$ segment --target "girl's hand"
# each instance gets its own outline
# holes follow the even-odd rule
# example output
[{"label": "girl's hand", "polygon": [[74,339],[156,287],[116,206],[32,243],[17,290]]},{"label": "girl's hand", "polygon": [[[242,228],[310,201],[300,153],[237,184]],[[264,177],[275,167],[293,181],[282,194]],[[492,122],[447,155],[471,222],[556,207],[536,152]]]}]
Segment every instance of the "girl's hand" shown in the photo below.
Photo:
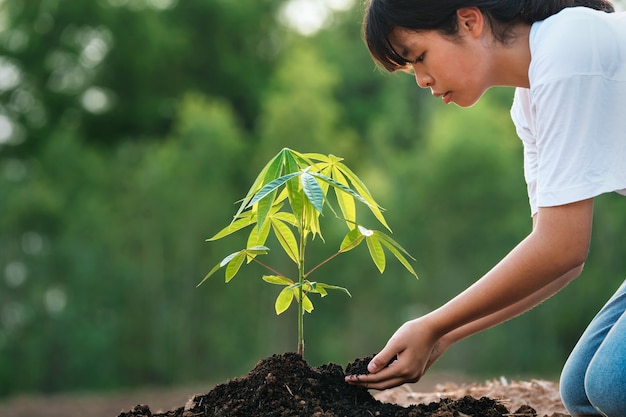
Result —
[{"label": "girl's hand", "polygon": [[427,320],[421,318],[407,322],[398,329],[390,339],[382,351],[375,356],[368,366],[369,375],[352,375],[346,376],[346,382],[372,389],[385,389],[397,386],[407,382],[417,382],[425,372],[436,360],[447,347],[444,341],[439,341],[435,336]]},{"label": "girl's hand", "polygon": [[593,212],[593,198],[559,206],[540,207],[534,218],[533,231],[485,275],[460,294],[438,309],[420,318],[406,323],[397,330],[385,347],[370,363],[368,369],[371,373],[367,375],[351,375],[346,377],[346,382],[374,389],[386,389],[407,382],[416,382],[450,344],[514,317],[538,304],[562,288],[580,273],[588,252],[591,236]]}]

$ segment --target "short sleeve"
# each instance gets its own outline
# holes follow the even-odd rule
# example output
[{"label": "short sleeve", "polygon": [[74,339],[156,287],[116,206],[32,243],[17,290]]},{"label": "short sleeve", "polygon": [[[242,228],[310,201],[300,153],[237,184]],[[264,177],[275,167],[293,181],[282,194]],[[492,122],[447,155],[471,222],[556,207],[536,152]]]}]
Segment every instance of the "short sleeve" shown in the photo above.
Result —
[{"label": "short sleeve", "polygon": [[558,206],[594,197],[607,192],[626,193],[626,14],[608,14],[585,8],[569,8],[532,26],[530,35],[531,63],[529,70],[530,89],[517,88],[511,114],[518,133],[524,144],[524,166],[532,214],[542,207]]},{"label": "short sleeve", "polygon": [[612,80],[599,75],[577,75],[539,85],[530,91],[536,117],[535,127],[536,141],[536,192],[537,206],[556,206],[594,197],[605,192],[618,191],[626,188],[626,80]]},{"label": "short sleeve", "polygon": [[511,117],[515,125],[517,134],[521,140],[523,145],[524,163],[524,175],[527,187],[531,216],[535,214],[538,210],[537,203],[537,150],[534,131],[531,123],[533,119],[531,113],[529,97],[529,89],[517,88],[515,92],[513,104],[511,110]]}]

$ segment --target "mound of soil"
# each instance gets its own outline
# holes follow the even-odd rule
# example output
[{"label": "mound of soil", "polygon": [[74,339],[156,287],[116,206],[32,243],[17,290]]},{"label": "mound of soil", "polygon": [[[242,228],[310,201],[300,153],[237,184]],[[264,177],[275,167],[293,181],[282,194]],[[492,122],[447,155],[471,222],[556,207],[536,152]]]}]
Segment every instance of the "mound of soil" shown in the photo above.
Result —
[{"label": "mound of soil", "polygon": [[344,380],[345,374],[364,373],[370,358],[360,359],[348,365],[345,373],[341,366],[331,363],[313,368],[294,352],[269,357],[262,360],[244,377],[233,379],[217,386],[207,394],[194,396],[186,405],[164,413],[152,413],[148,405],[138,405],[128,412],[121,413],[119,417],[294,417],[365,417],[369,416],[400,417],[448,417],[471,416],[491,417],[520,416],[535,417],[536,413],[530,406],[523,406],[513,413],[498,401],[485,397],[479,399],[469,396],[454,400],[446,398],[427,404],[409,405],[405,407],[376,400],[367,389],[347,384]]}]

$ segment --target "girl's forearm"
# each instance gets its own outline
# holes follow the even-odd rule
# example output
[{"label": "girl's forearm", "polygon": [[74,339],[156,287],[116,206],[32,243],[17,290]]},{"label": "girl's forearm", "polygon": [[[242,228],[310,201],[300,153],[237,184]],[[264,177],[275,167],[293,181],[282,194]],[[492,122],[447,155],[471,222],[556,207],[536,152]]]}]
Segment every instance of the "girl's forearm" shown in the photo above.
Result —
[{"label": "girl's forearm", "polygon": [[489,315],[469,323],[454,330],[445,335],[446,343],[448,346],[472,335],[495,326],[516,317],[540,304],[558,292],[580,275],[583,267],[579,267],[573,269],[534,293],[520,301]]},{"label": "girl's forearm", "polygon": [[[592,200],[586,200],[569,205],[540,209],[533,232],[490,271],[466,290],[438,309],[424,317],[433,331],[432,336],[438,339],[454,331],[469,335],[473,329],[486,328],[492,323],[502,322],[531,307],[551,295],[566,284],[560,280],[570,271],[581,267],[587,255],[591,233],[591,223],[593,204]],[[459,329],[468,326],[464,331]]]}]

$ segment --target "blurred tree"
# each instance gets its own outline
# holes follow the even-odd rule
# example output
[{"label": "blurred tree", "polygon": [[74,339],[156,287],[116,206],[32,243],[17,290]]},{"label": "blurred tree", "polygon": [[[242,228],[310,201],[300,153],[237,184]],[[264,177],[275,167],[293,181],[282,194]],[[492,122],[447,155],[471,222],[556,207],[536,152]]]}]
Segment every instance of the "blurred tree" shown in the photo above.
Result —
[{"label": "blurred tree", "polygon": [[24,155],[34,152],[47,137],[49,131],[63,121],[71,121],[81,139],[108,145],[130,138],[134,140],[163,137],[170,129],[175,113],[175,104],[183,91],[194,90],[222,98],[231,104],[246,127],[251,129],[256,119],[259,100],[280,48],[275,16],[280,0],[241,0],[235,5],[222,1],[128,0],[107,0],[84,2],[37,0],[7,0],[0,4],[4,24],[0,36],[0,69],[3,75],[0,85],[0,114],[7,125],[3,141],[15,145],[2,151],[6,154]]},{"label": "blurred tree", "polygon": [[267,160],[283,147],[287,147],[303,152],[333,153],[343,155],[356,150],[356,135],[343,122],[343,109],[333,93],[338,81],[337,72],[327,66],[326,62],[322,60],[314,45],[308,42],[301,42],[285,52],[284,57],[269,84],[269,89],[263,100],[258,132],[260,141],[257,147],[257,157],[262,161]]},{"label": "blurred tree", "polygon": [[196,375],[201,371],[192,360],[208,350],[206,338],[214,337],[204,324],[211,305],[195,287],[204,273],[205,239],[212,231],[210,225],[224,222],[230,214],[228,206],[214,206],[212,197],[217,195],[235,202],[238,165],[233,163],[240,155],[245,138],[230,106],[218,101],[208,101],[197,95],[191,95],[182,102],[173,136],[156,144],[127,144],[114,153],[98,153],[63,130],[46,143],[36,162],[19,178],[3,178],[0,184],[1,195],[11,195],[11,200],[1,199],[0,263],[4,266],[5,277],[0,294],[0,350],[0,394],[33,389],[48,391],[94,387],[113,387],[147,382],[166,383]]},{"label": "blurred tree", "polygon": [[347,124],[354,127],[359,137],[359,145],[374,153],[391,149],[405,150],[410,149],[423,139],[426,134],[423,124],[428,120],[430,113],[431,95],[417,88],[414,78],[403,73],[389,74],[376,66],[369,54],[360,35],[361,31],[360,23],[362,11],[358,6],[347,12],[338,14],[330,30],[321,32],[315,41],[326,65],[334,69],[337,79],[334,88],[334,96],[342,108],[342,120]]}]

